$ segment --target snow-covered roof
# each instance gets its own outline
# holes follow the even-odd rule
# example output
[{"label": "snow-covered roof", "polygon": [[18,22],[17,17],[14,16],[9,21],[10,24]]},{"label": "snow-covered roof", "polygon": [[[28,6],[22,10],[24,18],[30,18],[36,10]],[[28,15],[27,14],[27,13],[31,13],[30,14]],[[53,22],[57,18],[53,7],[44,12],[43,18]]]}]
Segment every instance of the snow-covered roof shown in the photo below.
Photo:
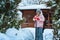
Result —
[{"label": "snow-covered roof", "polygon": [[22,10],[29,9],[51,9],[51,7],[48,7],[44,4],[40,4],[42,5],[35,5],[23,6],[19,6],[16,8]]}]

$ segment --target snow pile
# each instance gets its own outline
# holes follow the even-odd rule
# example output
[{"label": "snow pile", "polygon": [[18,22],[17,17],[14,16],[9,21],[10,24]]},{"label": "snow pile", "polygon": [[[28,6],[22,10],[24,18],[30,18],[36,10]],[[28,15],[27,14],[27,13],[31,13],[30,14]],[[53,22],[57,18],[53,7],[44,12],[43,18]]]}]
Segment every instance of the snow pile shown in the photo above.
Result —
[{"label": "snow pile", "polygon": [[15,40],[16,36],[17,36],[18,30],[14,28],[9,28],[8,30],[7,28],[6,34],[11,40]]},{"label": "snow pile", "polygon": [[19,31],[17,35],[17,39],[15,40],[34,40],[34,37],[30,30],[26,29],[19,29]]},{"label": "snow pile", "polygon": [[10,38],[3,33],[0,33],[0,40],[10,40]]},{"label": "snow pile", "polygon": [[[14,28],[9,28],[8,30],[7,28],[6,34],[2,33],[0,33],[0,40],[35,40],[35,28],[23,28],[18,30]],[[45,29],[43,35],[43,40],[53,40],[53,31],[55,30],[51,29]]]},{"label": "snow pile", "polygon": [[[8,36],[10,38],[10,40],[34,40],[34,35],[33,35],[33,31],[35,32],[35,30],[34,30],[35,28],[32,28],[32,29],[31,28],[29,29],[27,28],[27,29],[26,28],[22,28],[22,29],[21,28],[18,30],[14,28],[9,28],[9,29],[7,29],[7,31],[6,31],[6,36]],[[32,31],[33,30],[33,31]]]},{"label": "snow pile", "polygon": [[17,19],[18,21],[22,20],[22,12],[18,10],[17,13],[18,14]]},{"label": "snow pile", "polygon": [[35,40],[35,28],[25,28],[22,30],[30,30],[30,31],[34,37]]},{"label": "snow pile", "polygon": [[55,30],[51,29],[45,29],[43,35],[43,40],[53,40],[53,31]]}]

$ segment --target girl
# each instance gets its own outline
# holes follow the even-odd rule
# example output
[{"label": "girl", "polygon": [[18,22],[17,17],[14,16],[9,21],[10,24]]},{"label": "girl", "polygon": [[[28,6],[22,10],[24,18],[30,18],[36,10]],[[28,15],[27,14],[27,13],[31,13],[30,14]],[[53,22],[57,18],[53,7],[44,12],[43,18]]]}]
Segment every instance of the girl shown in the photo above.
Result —
[{"label": "girl", "polygon": [[36,13],[36,14],[33,18],[34,23],[35,22],[34,26],[36,27],[36,31],[35,40],[43,40],[43,26],[45,19],[43,15],[41,10],[37,10]]}]

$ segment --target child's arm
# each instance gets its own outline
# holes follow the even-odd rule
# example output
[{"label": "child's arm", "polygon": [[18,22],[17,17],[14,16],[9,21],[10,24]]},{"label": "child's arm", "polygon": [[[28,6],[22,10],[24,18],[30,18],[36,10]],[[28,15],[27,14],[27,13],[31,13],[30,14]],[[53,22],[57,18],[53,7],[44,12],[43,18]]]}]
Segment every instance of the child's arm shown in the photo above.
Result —
[{"label": "child's arm", "polygon": [[40,16],[40,21],[45,21],[45,18],[42,13]]},{"label": "child's arm", "polygon": [[36,16],[33,18],[33,22],[34,21],[40,20],[40,18]]},{"label": "child's arm", "polygon": [[33,21],[36,21],[36,16],[34,16],[33,19]]}]

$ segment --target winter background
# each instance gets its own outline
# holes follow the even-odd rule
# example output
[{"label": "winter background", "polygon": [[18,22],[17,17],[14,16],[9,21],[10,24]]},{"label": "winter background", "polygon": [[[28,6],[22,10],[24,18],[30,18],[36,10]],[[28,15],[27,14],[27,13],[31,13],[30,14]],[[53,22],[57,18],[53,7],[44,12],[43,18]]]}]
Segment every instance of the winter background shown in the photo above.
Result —
[{"label": "winter background", "polygon": [[[35,28],[19,28],[19,30],[16,29],[16,28],[13,27],[13,28],[10,28],[6,30],[6,32],[5,33],[2,33],[0,32],[0,40],[35,40]],[[46,4],[41,4],[45,2],[48,2],[49,0],[42,0],[42,1],[39,1],[39,0],[23,0],[18,4],[17,9],[20,9],[20,8],[22,9],[23,8],[26,9],[26,8],[29,9],[29,8],[27,7],[32,6],[30,9],[32,9],[35,5],[38,5],[36,8],[33,9],[41,8],[41,6],[43,6],[43,8],[46,8],[47,7]],[[44,40],[53,40],[53,29],[46,29],[44,30],[43,37]],[[16,12],[20,15],[18,17],[17,20],[21,20],[22,19],[22,13],[19,11]],[[54,3],[54,1],[50,0],[51,1]],[[48,34],[47,34],[48,31]],[[41,5],[39,6],[39,5]],[[49,8],[51,8],[49,7]]]}]

